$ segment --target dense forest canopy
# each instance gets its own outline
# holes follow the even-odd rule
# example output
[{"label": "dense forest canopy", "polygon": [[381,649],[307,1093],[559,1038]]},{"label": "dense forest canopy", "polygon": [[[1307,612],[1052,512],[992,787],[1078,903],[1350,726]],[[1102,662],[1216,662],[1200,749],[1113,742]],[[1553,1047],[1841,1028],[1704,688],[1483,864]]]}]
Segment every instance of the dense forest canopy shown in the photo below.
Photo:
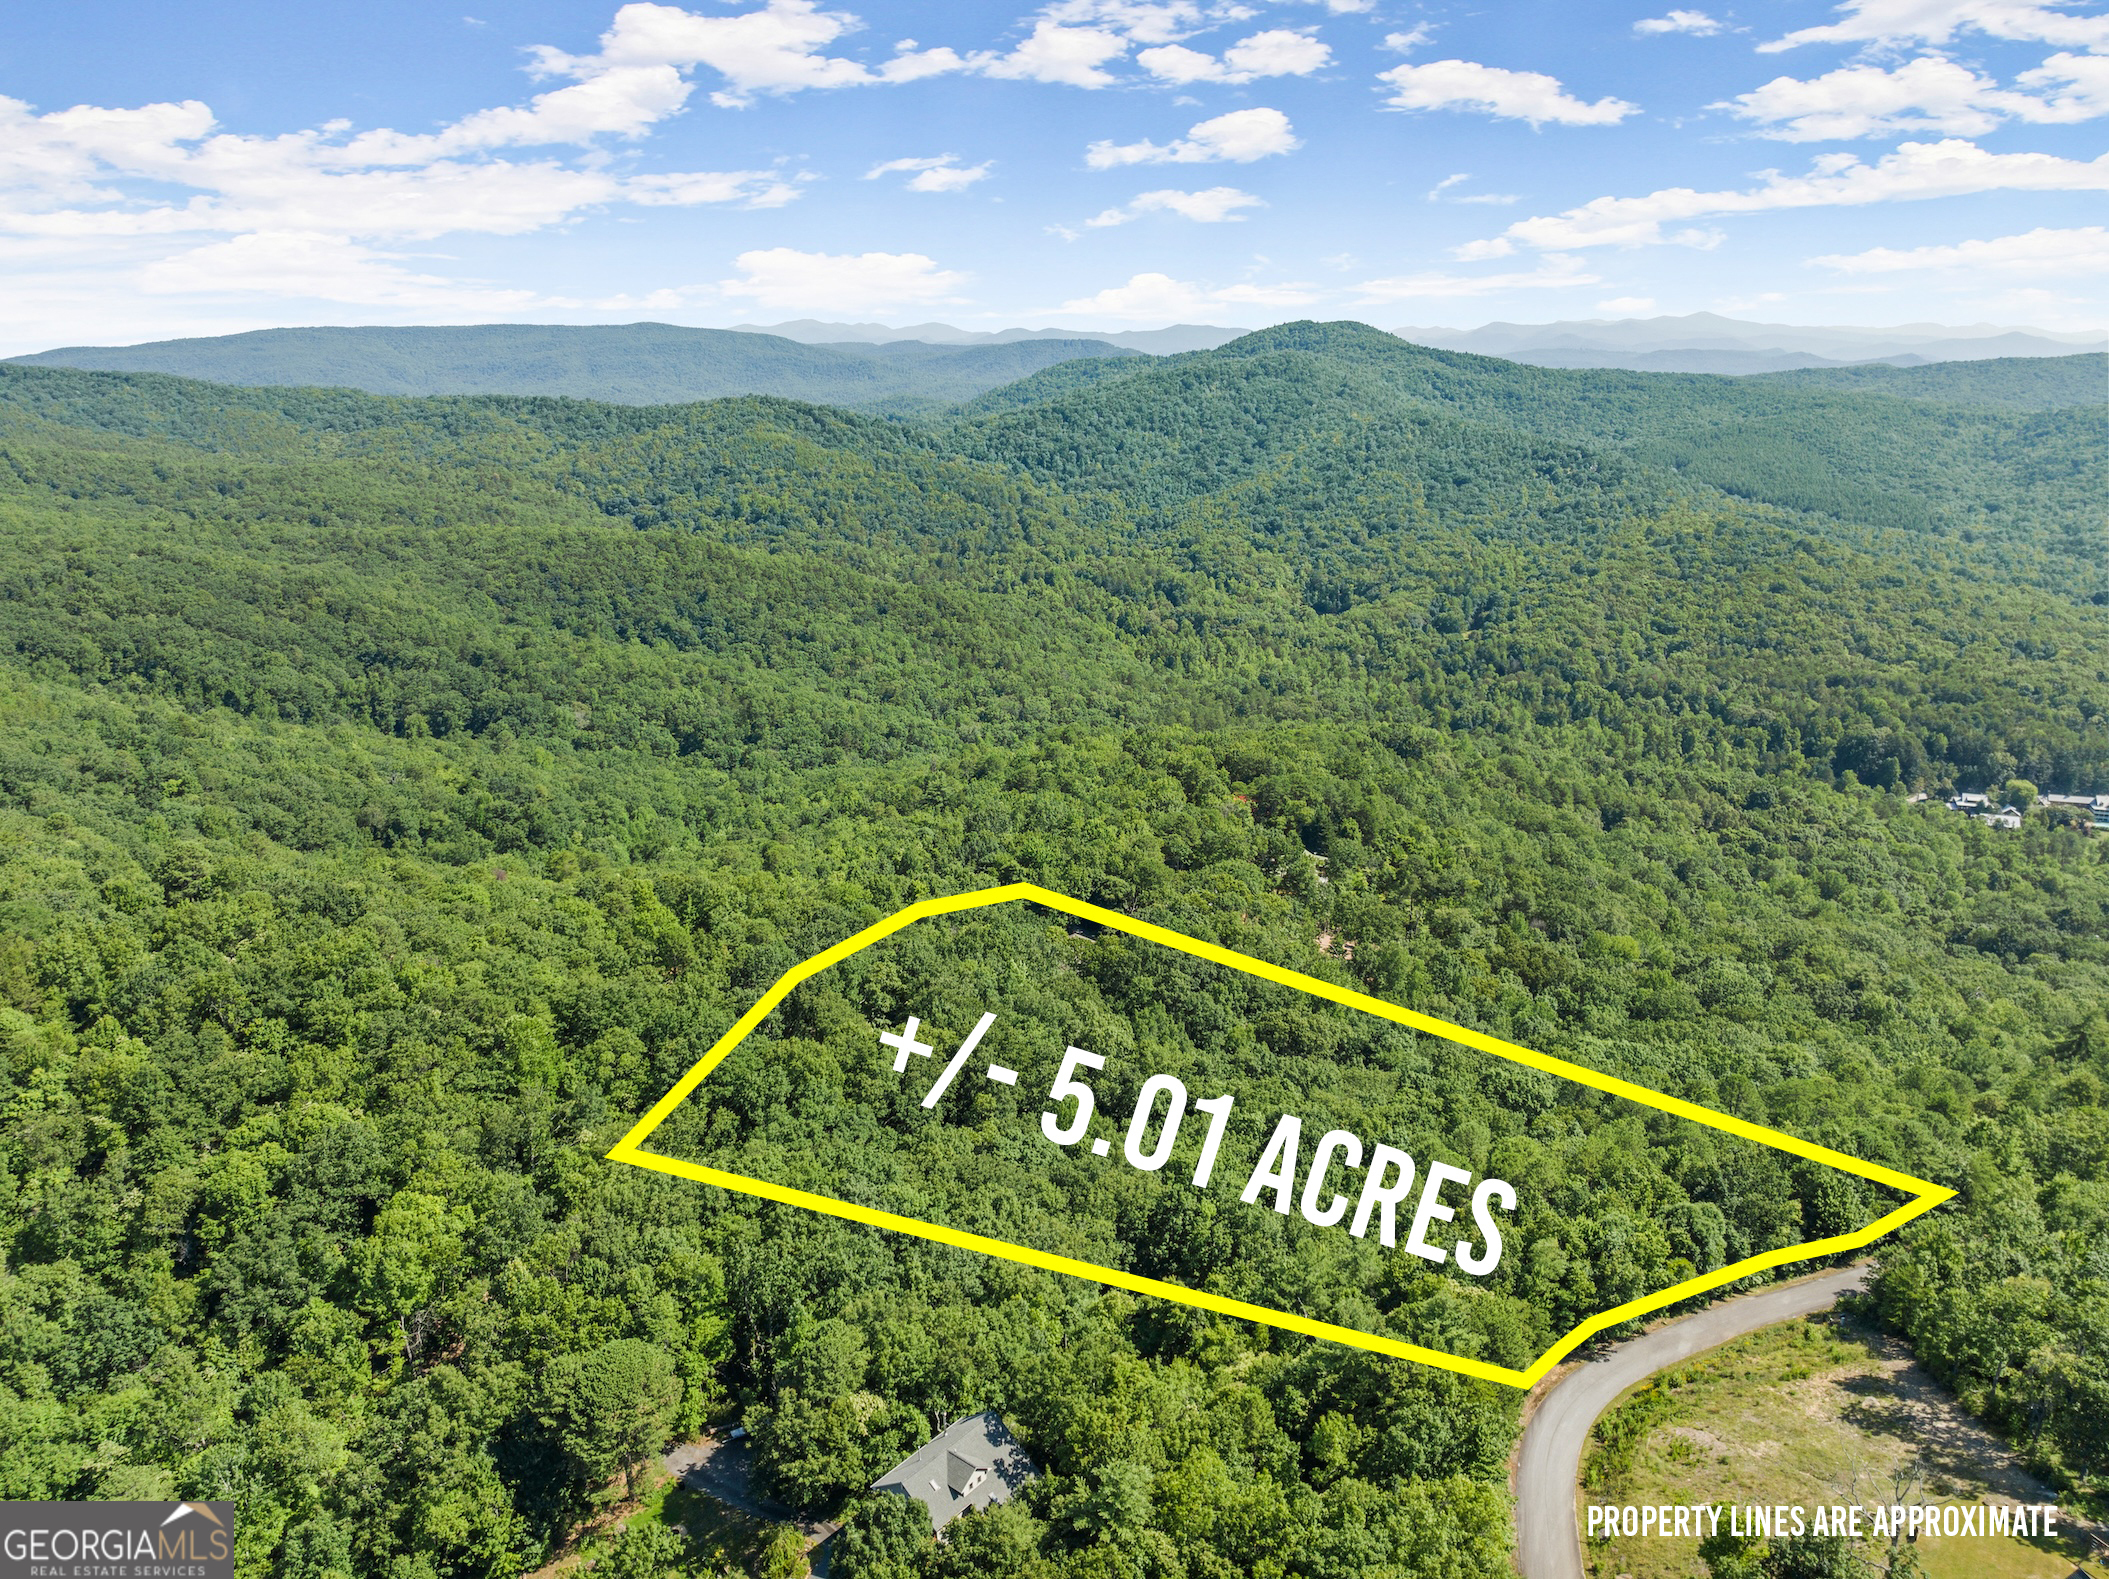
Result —
[{"label": "dense forest canopy", "polygon": [[1976,362],[1936,362],[1912,368],[1882,364],[1804,369],[1762,376],[1792,388],[1822,387],[1892,395],[1951,404],[1997,406],[2020,410],[2043,410],[2103,404],[2109,397],[2109,353],[2085,352],[2043,359],[1994,358]]},{"label": "dense forest canopy", "polygon": [[[1965,1399],[2069,1485],[2104,1473],[2109,1301],[2109,844],[2055,805],[2000,831],[1945,810],[1948,787],[2109,791],[2109,612],[2101,603],[2102,408],[2021,409],[1749,381],[1536,369],[1411,347],[1356,326],[1293,325],[1194,356],[1065,365],[942,419],[907,424],[762,398],[673,407],[225,388],[148,375],[0,367],[0,1103],[0,1495],[235,1497],[244,1575],[508,1579],[537,1565],[635,1463],[636,1441],[742,1419],[774,1493],[805,1511],[851,1510],[844,1574],[1503,1574],[1517,1397],[1505,1390],[611,1165],[605,1150],[786,967],[916,899],[1023,877],[1951,1185],[1963,1194],[1884,1254],[1879,1306]],[[1119,938],[1049,930],[1043,917],[875,958],[780,1013],[737,1078],[705,1084],[663,1144],[724,1146],[796,1169],[925,1163],[917,1185],[967,1211],[986,1187],[969,1110],[885,1128],[876,1029],[981,981],[1018,1015],[1101,1025],[1113,1108],[1160,1056],[1206,1061],[1514,1182],[1536,1203],[1491,1286],[1174,1194],[1161,1206],[1045,1151],[1019,1150],[1001,1188],[1098,1258],[1508,1363],[1577,1318],[1677,1275],[1867,1220],[1881,1192],[1778,1155],[1698,1143],[1577,1087],[1166,973]],[[997,1407],[1047,1473],[939,1551],[854,1496],[942,1419]]]}]

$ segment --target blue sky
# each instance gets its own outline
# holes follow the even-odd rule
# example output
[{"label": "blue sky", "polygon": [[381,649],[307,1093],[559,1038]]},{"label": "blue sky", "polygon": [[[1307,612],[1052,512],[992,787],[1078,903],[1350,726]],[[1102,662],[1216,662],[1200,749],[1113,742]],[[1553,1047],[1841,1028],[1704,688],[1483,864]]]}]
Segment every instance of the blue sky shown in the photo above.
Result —
[{"label": "blue sky", "polygon": [[751,0],[684,5],[468,0],[470,11],[391,2],[157,5],[80,0],[16,11],[0,48],[0,350],[213,333],[278,324],[499,321],[765,323],[793,317],[1108,327],[1351,316],[1386,326],[1713,311],[1797,323],[2006,322],[2075,330],[2109,322],[2109,17],[2099,0],[1764,0],[1739,6],[1384,0],[1060,0],[1033,11],[988,5]]}]

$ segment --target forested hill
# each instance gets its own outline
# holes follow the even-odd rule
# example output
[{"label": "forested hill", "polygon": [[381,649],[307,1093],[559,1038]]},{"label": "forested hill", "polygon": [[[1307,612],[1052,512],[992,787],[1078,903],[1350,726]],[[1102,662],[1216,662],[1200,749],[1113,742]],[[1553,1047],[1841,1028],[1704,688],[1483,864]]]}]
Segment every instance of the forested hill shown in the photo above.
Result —
[{"label": "forested hill", "polygon": [[[2084,392],[2058,369],[2077,358],[1978,364],[1932,385],[1958,398],[1885,400],[1777,379],[1540,368],[1418,346],[1355,323],[1282,325],[1197,356],[1059,366],[982,397],[966,409],[978,422],[961,443],[974,452],[1022,459],[1055,475],[1093,474],[1155,489],[1196,466],[1205,481],[1244,456],[1287,455],[1308,440],[1365,431],[1380,446],[1383,425],[1430,416],[1498,424],[1620,457],[1739,496],[1857,524],[1990,532],[2020,561],[2049,553],[2039,579],[2086,596],[2105,589],[2102,497],[2109,491],[2109,390],[2080,405],[2067,398]],[[2031,389],[2045,410],[1999,410],[1987,396],[2004,386],[2017,407]],[[1167,424],[1189,424],[1193,440],[1168,430]]]},{"label": "forested hill", "polygon": [[2048,410],[2071,406],[2100,406],[2109,401],[2109,354],[2095,352],[2043,358],[2002,358],[1901,367],[1882,364],[1801,370],[1760,376],[1793,388],[1833,388],[1958,404],[2000,406],[2021,410]]},{"label": "forested hill", "polygon": [[[1061,367],[945,420],[905,423],[762,397],[669,407],[216,386],[153,375],[0,365],[0,1496],[233,1497],[244,1576],[517,1579],[620,1494],[623,1466],[678,1432],[745,1423],[767,1488],[813,1515],[847,1514],[841,1578],[1505,1575],[1510,1392],[608,1164],[606,1149],[785,968],[916,899],[1023,877],[1957,1187],[1963,1196],[1885,1252],[1879,1311],[1968,1403],[2080,1496],[2105,1473],[2109,1276],[2109,873],[2088,818],[2034,792],[2109,789],[2109,609],[2101,605],[2098,412],[2028,412],[1780,384],[1544,370],[1411,347],[1355,326],[1293,325],[1191,357]],[[947,932],[853,970],[759,1030],[746,1072],[705,1083],[653,1144],[739,1169],[786,1167],[913,1195],[920,1212],[1029,1211],[1035,1229],[1134,1269],[1517,1366],[1586,1314],[1736,1258],[1870,1221],[1886,1193],[1413,1038],[1020,916]],[[873,1087],[873,1032],[970,984],[1004,1019],[1094,1026],[1109,1110],[1132,1099],[1142,1043],[1201,1079],[1314,1095],[1345,1129],[1494,1171],[1523,1190],[1508,1257],[1477,1281],[1213,1196],[1169,1204],[1049,1147],[989,1175],[989,1137],[1029,1128],[1045,1087],[924,1110]],[[1000,1408],[1046,1474],[939,1548],[857,1493],[946,1417]],[[1995,788],[2030,810],[2009,832],[1946,811],[1947,787]],[[655,1579],[701,1560],[637,1539],[607,1559],[624,1579]]]},{"label": "forested hill", "polygon": [[639,404],[675,403],[761,393],[843,406],[901,412],[932,410],[1069,360],[1137,356],[1097,340],[1025,340],[999,345],[936,345],[907,341],[879,344],[811,345],[773,335],[641,323],[622,326],[505,325],[280,329],[116,347],[69,347],[16,358],[23,365],[160,373],[248,386],[341,387],[394,396],[492,393],[559,396]]}]

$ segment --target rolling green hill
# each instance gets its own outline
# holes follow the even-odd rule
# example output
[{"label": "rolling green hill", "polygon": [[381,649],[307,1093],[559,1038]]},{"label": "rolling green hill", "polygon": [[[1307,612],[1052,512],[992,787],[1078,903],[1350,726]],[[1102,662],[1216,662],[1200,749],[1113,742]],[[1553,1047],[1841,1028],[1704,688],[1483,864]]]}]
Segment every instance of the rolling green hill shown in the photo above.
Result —
[{"label": "rolling green hill", "polygon": [[[1415,348],[1356,326],[1293,325],[1194,356],[1054,367],[940,422],[910,424],[768,397],[666,406],[214,385],[154,374],[0,365],[0,1496],[234,1497],[241,1571],[297,1579],[518,1579],[616,1495],[627,1442],[745,1423],[763,1486],[805,1513],[846,1516],[841,1577],[1506,1574],[1510,1391],[606,1163],[606,1149],[784,969],[915,900],[1023,878],[1958,1187],[1962,1198],[1885,1252],[1878,1306],[1971,1405],[2080,1496],[2106,1472],[2099,1243],[2109,1207],[2109,848],[2078,813],[2039,805],[2010,833],[1947,812],[1944,788],[2109,789],[2109,609],[2075,594],[2102,498],[2087,416],[1728,380],[1546,370]],[[653,1141],[674,1154],[812,1180],[1453,1353],[1521,1365],[1582,1316],[1740,1257],[1870,1221],[1887,1192],[1600,1097],[1021,911],[876,952],[774,1015]],[[918,1005],[936,1025],[975,1011],[1108,1053],[1100,1100],[1117,1123],[1151,1068],[1243,1092],[1223,1171],[1245,1173],[1281,1108],[1515,1182],[1509,1254],[1477,1280],[1303,1221],[1059,1151],[1038,1137],[1049,1067],[921,1109],[872,1051]],[[1011,1417],[1044,1475],[1001,1513],[965,1519],[940,1549],[859,1492],[944,1419],[993,1406]],[[640,1536],[604,1558],[623,1575],[675,1572]]]},{"label": "rolling green hill", "polygon": [[2082,353],[2056,357],[2006,358],[1938,363],[1915,367],[1876,365],[1801,370],[1760,376],[1796,388],[1833,388],[1958,404],[2003,407],[2019,410],[2048,410],[2071,406],[2099,406],[2109,401],[2109,354]]},{"label": "rolling green hill", "polygon": [[636,404],[668,404],[758,393],[864,409],[912,412],[953,404],[1063,361],[1136,356],[1094,340],[1036,340],[989,346],[944,346],[905,341],[881,345],[810,345],[770,335],[644,323],[609,327],[534,325],[271,329],[227,336],[114,347],[69,347],[13,359],[23,365],[159,373],[247,386],[341,387],[388,395],[500,394],[557,396]]},{"label": "rolling green hill", "polygon": [[[977,453],[1004,456],[1063,479],[1090,476],[1155,492],[1219,486],[1236,468],[1256,472],[1315,446],[1337,458],[1345,434],[1361,434],[1365,453],[1380,453],[1409,427],[1436,419],[1506,426],[1613,459],[1739,497],[1857,524],[1986,538],[2008,573],[2085,598],[2107,590],[2103,498],[2109,494],[2109,403],[2029,410],[1988,409],[1983,401],[1885,400],[1771,379],[1540,368],[1415,346],[1359,324],[1297,324],[1266,330],[1206,355],[1053,368],[971,403],[959,443]],[[2026,387],[2034,369],[2074,359],[1994,364],[1979,389]],[[2078,393],[2054,372],[2038,387]]]}]

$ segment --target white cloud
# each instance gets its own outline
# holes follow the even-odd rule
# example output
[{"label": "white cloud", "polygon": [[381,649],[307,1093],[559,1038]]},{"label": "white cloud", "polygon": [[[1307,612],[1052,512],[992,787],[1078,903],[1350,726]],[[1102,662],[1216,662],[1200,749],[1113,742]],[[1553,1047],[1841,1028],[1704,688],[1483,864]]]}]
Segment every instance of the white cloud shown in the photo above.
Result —
[{"label": "white cloud", "polygon": [[1600,301],[1595,304],[1595,310],[1627,316],[1652,313],[1657,309],[1656,299],[1649,297],[1626,296]]},{"label": "white cloud", "polygon": [[[0,201],[0,231],[27,236],[137,236],[183,232],[311,232],[368,238],[430,238],[463,231],[514,237],[608,202],[751,202],[769,208],[787,196],[787,183],[769,171],[701,171],[622,178],[599,162],[489,158],[412,158],[392,132],[344,140],[319,130],[263,138],[211,133],[214,118],[201,102],[112,111],[81,107],[39,117],[16,99],[0,99],[0,145],[5,145],[8,196]],[[167,197],[167,188],[189,191],[190,198]]]},{"label": "white cloud", "polygon": [[961,166],[956,155],[948,153],[940,156],[921,158],[901,158],[879,164],[867,171],[863,179],[869,180],[893,173],[913,173],[906,185],[909,190],[928,193],[944,193],[962,190],[987,177],[993,160],[972,166]]},{"label": "white cloud", "polygon": [[1197,82],[1223,82],[1227,76],[1227,67],[1214,56],[1180,45],[1166,45],[1143,50],[1137,55],[1137,62],[1153,76],[1176,85],[1185,85]]},{"label": "white cloud", "polygon": [[977,68],[992,77],[1019,79],[1089,88],[1109,86],[1119,79],[1104,69],[1107,63],[1124,57],[1129,46],[1124,36],[1103,28],[1068,27],[1043,17],[1028,38],[1008,54],[979,60]]},{"label": "white cloud", "polygon": [[[1109,87],[1119,80],[1107,67],[1124,59],[1132,46],[1169,47],[1218,18],[1191,0],[1059,0],[1038,12],[1031,33],[1007,54],[984,53],[971,57],[971,67],[990,76],[1090,88]],[[1194,80],[1175,75],[1178,57],[1211,58],[1191,50],[1177,48],[1166,60],[1172,70],[1150,70],[1173,81]],[[1252,14],[1239,7],[1231,7],[1228,20]]]},{"label": "white cloud", "polygon": [[956,301],[969,276],[940,268],[929,256],[913,253],[827,254],[780,247],[741,253],[734,261],[740,277],[721,281],[718,287],[726,297],[746,298],[762,308],[844,314],[880,313],[894,307]]},{"label": "white cloud", "polygon": [[1192,192],[1174,189],[1156,190],[1140,194],[1123,207],[1110,208],[1084,223],[1093,229],[1118,226],[1152,212],[1166,212],[1198,223],[1217,223],[1242,220],[1245,216],[1241,210],[1265,205],[1262,199],[1233,187],[1219,186]]},{"label": "white cloud", "polygon": [[2003,117],[1993,106],[2002,95],[1995,80],[1939,57],[1924,56],[1892,71],[1872,65],[1849,66],[1808,81],[1783,76],[1715,107],[1768,127],[1763,135],[1789,141],[1848,139],[1904,131],[1934,131],[1976,136],[1994,128]]},{"label": "white cloud", "polygon": [[1482,275],[1462,275],[1432,272],[1363,281],[1359,287],[1364,305],[1391,304],[1421,298],[1455,298],[1487,295],[1522,289],[1560,288],[1600,284],[1602,278],[1587,271],[1581,259],[1561,254],[1548,254],[1530,271]]},{"label": "white cloud", "polygon": [[[822,53],[823,46],[858,25],[854,16],[819,10],[815,0],[769,0],[758,9],[730,17],[704,17],[667,5],[640,3],[621,6],[594,54],[574,55],[545,46],[532,50],[537,75],[574,79],[521,105],[479,109],[435,133],[403,133],[381,128],[346,137],[349,122],[272,138],[216,136],[210,109],[196,101],[120,110],[83,106],[37,118],[12,100],[0,105],[0,175],[29,176],[52,198],[87,195],[97,175],[162,179],[195,189],[296,182],[307,174],[449,169],[447,163],[505,148],[592,144],[601,137],[637,138],[684,108],[693,90],[683,73],[702,65],[724,76],[726,86],[712,97],[721,104],[744,104],[760,93],[905,81],[968,65],[953,50],[903,51],[877,69]],[[463,223],[394,224],[389,229],[408,235],[490,227],[471,211]],[[480,160],[462,168],[498,171],[527,168]],[[783,189],[770,185],[766,202],[783,201]],[[697,201],[660,194],[644,201]],[[320,228],[353,230],[350,219]],[[382,192],[382,183],[366,179],[368,192]],[[350,197],[350,185],[330,189]]]},{"label": "white cloud", "polygon": [[[1225,16],[1226,7],[1205,7],[1191,0],[1059,0],[1043,9],[1041,16],[1061,24],[1107,26],[1140,45],[1173,42]],[[1252,14],[1240,8],[1228,8],[1228,19],[1235,20]]]},{"label": "white cloud", "polygon": [[474,112],[439,135],[407,135],[383,131],[353,139],[348,149],[353,159],[403,164],[488,148],[590,142],[601,134],[635,138],[682,108],[693,89],[672,65],[643,65],[604,69],[583,80],[536,96],[527,107],[497,107]]},{"label": "white cloud", "polygon": [[1472,179],[1469,173],[1459,172],[1446,177],[1435,185],[1426,195],[1427,201],[1474,205],[1505,206],[1519,201],[1519,195],[1491,193],[1447,195],[1456,187]]},{"label": "white cloud", "polygon": [[138,288],[151,295],[264,295],[315,299],[376,307],[463,310],[484,313],[552,305],[531,291],[490,288],[402,267],[402,254],[376,252],[339,235],[311,232],[263,232],[239,236],[151,261],[137,273]]},{"label": "white cloud", "polygon": [[1394,107],[1412,110],[1463,110],[1528,121],[1534,127],[1547,122],[1571,125],[1612,125],[1639,111],[1635,105],[1608,96],[1590,104],[1566,93],[1558,79],[1546,74],[1503,69],[1452,58],[1423,65],[1402,64],[1378,75],[1395,90],[1387,102]]},{"label": "white cloud", "polygon": [[1846,274],[1890,274],[1903,272],[1957,270],[2014,273],[2033,278],[2061,275],[2109,275],[2109,227],[2090,226],[2070,229],[2039,228],[2017,235],[1906,249],[1877,248],[1854,254],[1830,254],[1808,260]]},{"label": "white cloud", "polygon": [[1634,33],[1644,35],[1684,34],[1694,36],[1711,36],[1723,31],[1723,24],[1703,11],[1672,9],[1665,16],[1640,20],[1634,23]]},{"label": "white cloud", "polygon": [[2109,114],[2109,54],[2077,55],[2063,51],[2048,58],[2043,65],[2020,74],[2016,80],[2023,88],[2041,91],[2040,108],[2026,115],[2026,119],[2049,122],[2072,122]]},{"label": "white cloud", "polygon": [[1812,43],[1906,44],[1945,45],[1962,33],[1977,32],[1999,39],[2099,50],[2109,48],[2109,16],[2073,16],[2053,0],[2048,6],[2032,0],[1847,0],[1835,8],[1839,22],[1799,30],[1759,46],[1760,52],[1774,52]]},{"label": "white cloud", "polygon": [[861,24],[850,13],[822,11],[815,0],[768,0],[759,9],[732,16],[704,16],[670,5],[634,2],[620,7],[596,54],[577,57],[544,45],[535,52],[539,69],[546,75],[574,77],[590,83],[609,73],[652,68],[687,70],[703,65],[723,77],[725,85],[710,96],[722,107],[747,106],[758,95],[783,95],[809,90],[905,82],[968,68],[969,62],[950,49],[902,49],[876,71],[856,60],[824,54],[825,48]]},{"label": "white cloud", "polygon": [[1286,154],[1301,146],[1286,115],[1269,107],[1234,111],[1193,125],[1185,137],[1165,146],[1146,141],[1121,146],[1105,140],[1089,145],[1085,161],[1091,169],[1106,169],[1135,164],[1228,162],[1249,163],[1269,156]]},{"label": "white cloud", "polygon": [[2041,191],[2109,191],[2109,153],[2089,162],[2033,152],[1993,154],[1966,140],[1948,139],[1935,143],[1905,143],[1873,165],[1845,152],[1818,156],[1807,175],[1785,176],[1776,171],[1761,172],[1757,185],[1748,189],[1703,192],[1688,188],[1668,188],[1638,197],[1600,197],[1556,216],[1537,216],[1513,224],[1496,242],[1516,242],[1547,250],[1610,245],[1650,245],[1666,241],[1708,244],[1714,236],[1700,232],[1665,233],[1663,226],[1700,217],[1932,198],[2000,190]]},{"label": "white cloud", "polygon": [[[341,128],[264,137],[214,133],[211,112],[203,104],[151,105],[132,112],[81,107],[38,117],[17,100],[0,99],[0,178],[9,193],[0,203],[0,233],[81,237],[191,233],[312,232],[368,238],[425,239],[456,232],[516,235],[560,221],[585,208],[623,200],[654,204],[744,201],[770,207],[784,200],[786,183],[772,171],[686,172],[624,178],[597,162],[415,156],[417,140],[382,131],[342,140]],[[170,186],[193,195],[181,200],[165,194]],[[444,143],[452,127],[430,139]]]},{"label": "white cloud", "polygon": [[[452,234],[521,235],[612,205],[777,207],[797,197],[803,177],[769,170],[623,172],[598,145],[603,138],[635,139],[682,108],[690,90],[676,66],[604,52],[587,62],[542,58],[542,66],[578,78],[519,105],[480,109],[430,133],[355,129],[346,121],[269,136],[220,131],[209,106],[195,100],[122,109],[84,105],[41,115],[20,101],[0,97],[0,238],[42,249],[12,270],[9,290],[28,300],[44,288],[36,267],[74,276],[108,270],[108,293],[281,296],[380,307],[425,306],[468,312],[503,312],[534,302],[533,294],[443,277],[444,259],[417,265],[393,247]],[[525,159],[501,152],[523,146],[551,150]],[[667,8],[625,7],[622,18]]]},{"label": "white cloud", "polygon": [[1055,311],[1065,315],[1151,320],[1188,319],[1220,309],[1249,307],[1286,308],[1305,305],[1317,299],[1307,288],[1299,285],[1262,286],[1247,284],[1214,289],[1176,279],[1163,273],[1150,272],[1133,275],[1124,285],[1104,289],[1092,296],[1068,301]]},{"label": "white cloud", "polygon": [[1159,79],[1181,85],[1197,82],[1244,84],[1265,77],[1310,74],[1330,63],[1331,47],[1301,31],[1278,29],[1254,34],[1232,45],[1220,59],[1177,43],[1141,50],[1136,62]]},{"label": "white cloud", "polygon": [[804,172],[785,179],[766,172],[691,172],[668,174],[650,174],[630,177],[621,184],[621,197],[643,206],[690,206],[699,204],[737,202],[748,209],[767,209],[781,207],[798,197],[802,186],[814,178]]},{"label": "white cloud", "polygon": [[1980,136],[2010,119],[2039,123],[2074,122],[2109,113],[2109,57],[2059,54],[2017,80],[2042,94],[2002,89],[1995,79],[1930,53],[1889,71],[1872,64],[1848,66],[1810,80],[1781,77],[1715,107],[1766,127],[1761,135],[1785,141],[1838,140],[1916,132]]},{"label": "white cloud", "polygon": [[728,16],[704,15],[673,5],[641,0],[621,6],[592,54],[572,54],[546,45],[534,49],[535,69],[543,76],[575,79],[524,108],[493,109],[467,118],[438,139],[385,135],[425,158],[462,149],[585,139],[607,133],[634,136],[682,107],[694,89],[683,74],[703,67],[723,80],[710,99],[723,108],[745,107],[760,97],[830,89],[901,84],[958,72],[1097,89],[1120,80],[1108,68],[1143,46],[1145,68],[1162,80],[1242,83],[1269,76],[1309,74],[1329,61],[1330,49],[1303,29],[1270,29],[1238,41],[1217,58],[1178,43],[1198,29],[1254,15],[1239,3],[1203,6],[1184,0],[1060,0],[1036,13],[1030,33],[1008,51],[925,48],[903,40],[892,57],[876,65],[827,51],[864,25],[853,13],[822,8],[821,0],[767,0],[755,9]]},{"label": "white cloud", "polygon": [[1243,38],[1225,51],[1224,60],[1230,71],[1229,81],[1240,81],[1272,76],[1307,75],[1324,67],[1331,59],[1331,48],[1304,30],[1271,29]]},{"label": "white cloud", "polygon": [[1408,53],[1431,40],[1435,30],[1431,24],[1424,22],[1407,31],[1387,34],[1383,41],[1384,48],[1400,53]]}]

